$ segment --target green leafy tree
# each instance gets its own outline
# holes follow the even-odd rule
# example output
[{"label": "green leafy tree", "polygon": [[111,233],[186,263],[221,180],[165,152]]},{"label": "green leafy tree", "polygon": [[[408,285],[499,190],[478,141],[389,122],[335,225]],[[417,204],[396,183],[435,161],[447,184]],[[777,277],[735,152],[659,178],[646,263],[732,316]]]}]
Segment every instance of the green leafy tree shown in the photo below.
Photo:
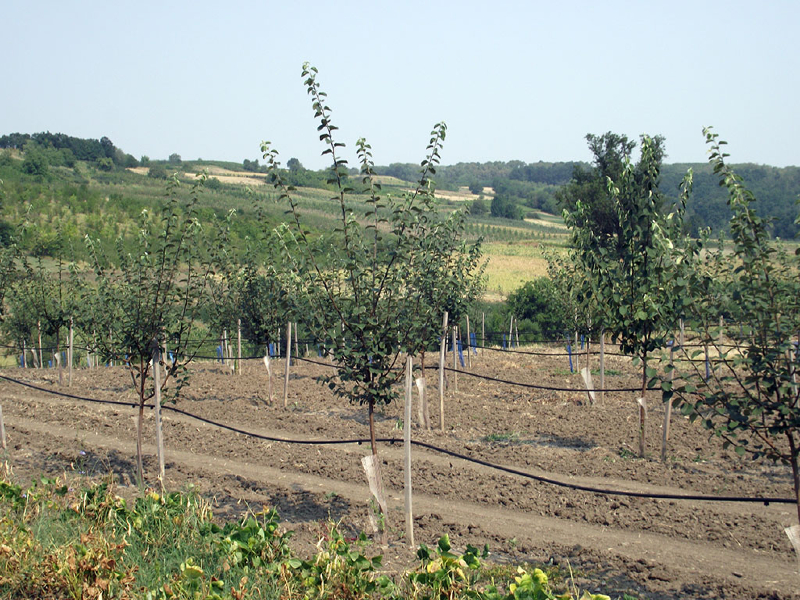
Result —
[{"label": "green leafy tree", "polygon": [[509,195],[498,194],[493,197],[490,210],[491,216],[496,217],[517,220],[522,218],[521,210],[517,204]]},{"label": "green leafy tree", "polygon": [[584,306],[591,304],[597,308],[603,326],[620,345],[622,351],[635,357],[642,364],[642,384],[639,402],[639,454],[643,457],[645,453],[646,394],[648,378],[655,376],[655,371],[647,366],[652,353],[664,347],[671,336],[684,300],[672,292],[671,287],[686,266],[684,256],[678,250],[683,244],[682,229],[685,195],[676,210],[668,215],[662,213],[663,202],[658,190],[662,150],[660,140],[643,135],[640,162],[635,167],[627,157],[617,180],[607,179],[608,194],[615,216],[615,225],[612,229],[597,228],[594,204],[578,200],[573,210],[564,209],[564,218],[571,231],[571,241],[579,267],[586,274],[579,298]]},{"label": "green leafy tree", "polygon": [[[688,324],[716,354],[707,377],[700,350],[681,349],[681,360],[677,362],[674,386],[664,382],[664,398],[694,420],[698,420],[740,455],[749,454],[785,464],[791,467],[800,520],[800,397],[798,347],[800,331],[800,250],[790,255],[784,246],[770,239],[767,222],[756,214],[756,198],[726,162],[719,136],[708,128],[704,130],[710,149],[710,162],[728,194],[728,205],[732,212],[730,227],[734,252],[717,251],[706,263],[706,267],[693,270],[682,282],[681,294],[692,301],[687,308]],[[718,305],[720,297],[731,299],[725,304],[735,325],[724,332],[719,330]]]},{"label": "green leafy tree", "polygon": [[[40,258],[33,260],[23,255],[20,260],[20,270],[9,290],[9,312],[6,327],[19,345],[23,340],[30,346],[38,330],[51,346],[55,361],[61,368],[61,353],[66,332],[70,324],[70,319],[77,313],[82,292],[85,286],[83,275],[75,263],[65,261],[64,257],[68,252],[59,252],[56,256],[55,266],[51,267]],[[59,370],[59,382],[63,371]]]},{"label": "green leafy tree", "polygon": [[[51,346],[56,361],[60,365],[63,335],[77,309],[84,284],[84,277],[74,259],[75,251],[71,244],[69,233],[62,223],[52,227],[31,221],[33,215],[30,209],[19,229],[19,239],[29,238],[35,241],[30,254],[18,253],[18,272],[9,291],[11,308],[8,326],[16,331],[16,341],[32,341],[34,329],[38,329]],[[60,382],[63,372],[59,371]]]},{"label": "green leafy tree", "polygon": [[[402,354],[418,355],[430,341],[429,330],[431,322],[440,322],[445,307],[431,305],[431,299],[440,299],[436,292],[457,281],[460,287],[477,276],[477,264],[462,256],[468,252],[479,255],[479,248],[468,249],[455,233],[463,226],[464,214],[459,211],[443,217],[437,210],[432,179],[446,131],[444,123],[437,125],[431,134],[427,158],[422,162],[420,180],[415,190],[397,197],[383,196],[375,175],[371,147],[362,139],[356,143],[367,210],[358,215],[349,200],[354,191],[347,183],[347,161],[339,157],[343,144],[335,140],[331,112],[317,82],[317,69],[305,64],[303,74],[325,148],[323,152],[333,163],[331,183],[336,192],[332,200],[339,207],[337,233],[314,240],[306,227],[294,189],[284,184],[275,149],[263,143],[264,155],[281,199],[289,204],[291,228],[283,234],[289,281],[294,282],[292,291],[308,314],[304,322],[316,338],[326,340],[339,366],[338,375],[327,378],[328,384],[337,395],[367,405],[372,451],[375,456],[374,406],[391,403],[397,392],[394,386],[403,377],[400,361]],[[456,273],[447,272],[443,265],[455,265],[462,270]]]},{"label": "green leafy tree", "polygon": [[43,151],[33,142],[29,142],[25,147],[25,155],[21,167],[23,172],[34,177],[43,178],[49,174],[49,163]]},{"label": "green leafy tree", "polygon": [[[31,340],[31,331],[25,327],[18,327],[18,323],[14,322],[19,313],[15,310],[10,311],[7,301],[12,299],[13,295],[9,291],[18,289],[17,249],[14,245],[0,247],[0,327],[6,335],[18,342],[23,340],[27,342]],[[27,329],[23,331],[19,329]]]},{"label": "green leafy tree", "polygon": [[290,158],[287,162],[287,168],[291,171],[301,171],[305,169],[299,159],[295,158]]},{"label": "green leafy tree", "polygon": [[485,215],[490,212],[485,201],[482,196],[472,202],[469,209],[470,215],[477,216],[481,216]]},{"label": "green leafy tree", "polygon": [[[660,172],[664,155],[664,139],[660,136],[650,137],[648,154],[652,156],[652,164],[640,163],[631,167],[630,162],[632,152],[637,142],[628,140],[627,136],[608,132],[600,136],[588,134],[586,138],[594,159],[594,167],[588,171],[580,165],[575,165],[572,181],[557,193],[557,197],[563,208],[580,219],[577,226],[591,228],[601,243],[610,244],[621,239],[621,225],[615,201],[607,183],[609,179],[614,182],[619,181],[625,171],[631,171],[634,184],[639,187],[641,194],[647,194],[652,183],[648,170],[656,166]],[[662,195],[654,190],[653,199],[658,203],[657,210],[660,210],[664,200]],[[580,211],[576,210],[580,202],[582,207]]]},{"label": "green leafy tree", "polygon": [[521,287],[510,293],[506,301],[511,314],[521,321],[522,328],[537,337],[554,338],[570,330],[566,316],[563,299],[559,294],[553,280],[548,277],[541,277],[532,281],[528,281]]},{"label": "green leafy tree", "polygon": [[140,216],[137,238],[132,250],[120,239],[110,256],[101,255],[98,244],[89,239],[97,281],[91,304],[102,309],[96,311],[97,349],[103,359],[124,362],[139,400],[137,428],[137,475],[141,484],[143,477],[142,454],[142,429],[144,405],[155,393],[151,379],[153,350],[167,342],[175,360],[164,363],[165,371],[161,386],[166,390],[169,382],[174,380],[173,397],[177,396],[188,380],[188,366],[201,346],[194,337],[204,341],[210,333],[200,323],[200,317],[210,306],[209,284],[214,274],[217,257],[208,255],[204,248],[219,248],[218,244],[207,239],[198,218],[198,195],[205,177],[201,175],[193,187],[187,204],[179,199],[177,178],[168,183],[167,201],[159,217],[145,209]]},{"label": "green leafy tree", "polygon": [[[266,237],[258,247],[249,249],[236,275],[236,280],[232,287],[236,290],[234,295],[236,308],[242,319],[243,335],[257,344],[265,346],[280,341],[282,331],[288,321],[303,316],[295,311],[281,265],[281,255],[271,255],[271,249],[280,247],[280,237],[277,231],[267,233]],[[259,261],[258,256],[263,253],[265,248],[269,253],[265,261]]]},{"label": "green leafy tree", "polygon": [[181,165],[182,163],[182,159],[180,154],[176,153],[173,153],[169,155],[168,160],[169,164],[174,165]]},{"label": "green leafy tree", "polygon": [[222,187],[222,183],[218,178],[214,177],[210,177],[206,183],[206,188],[215,191],[219,191]]},{"label": "green leafy tree", "polygon": [[469,184],[468,188],[471,193],[475,195],[479,195],[483,193],[483,184],[478,181],[474,181]]}]

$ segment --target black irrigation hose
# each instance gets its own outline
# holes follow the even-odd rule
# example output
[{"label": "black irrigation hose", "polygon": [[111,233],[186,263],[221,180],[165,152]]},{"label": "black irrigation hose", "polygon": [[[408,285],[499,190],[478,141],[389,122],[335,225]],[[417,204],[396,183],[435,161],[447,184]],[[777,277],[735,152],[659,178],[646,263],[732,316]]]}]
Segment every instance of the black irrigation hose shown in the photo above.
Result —
[{"label": "black irrigation hose", "polygon": [[[445,366],[445,370],[494,382],[534,389],[553,391],[566,392],[587,393],[588,391],[597,392],[636,392],[641,390],[641,388],[593,388],[590,390],[586,388],[564,388],[536,385],[510,381],[470,372],[468,371],[455,370]],[[438,367],[427,367],[431,369],[438,369]],[[647,388],[650,390],[659,389],[657,388]]]},{"label": "black irrigation hose", "polygon": [[[488,350],[498,352],[518,354],[537,356],[548,356],[552,357],[565,356],[582,356],[586,354],[586,352],[582,350],[575,350],[571,352],[539,352],[516,350],[509,348],[503,348],[484,346],[470,345],[469,348],[475,348],[483,350]],[[604,351],[605,356],[630,356],[623,353]],[[590,351],[590,355],[598,355],[599,351]]]},{"label": "black irrigation hose", "polygon": [[[762,503],[767,507],[770,503],[783,504],[796,504],[797,500],[789,498],[767,498],[728,496],[714,496],[690,494],[657,494],[606,489],[570,483],[532,474],[516,469],[488,462],[424,442],[411,440],[413,445],[468,462],[535,481],[573,490],[582,491],[607,496],[620,496],[647,499],[678,500],[748,503]],[[324,445],[363,444],[370,443],[369,438],[358,438],[343,440],[294,440],[258,434],[218,422],[165,404],[162,408],[215,427],[257,439],[279,443],[306,445]],[[137,403],[93,399],[59,392],[1,375],[0,379],[57,396],[97,403],[137,407]],[[400,444],[404,441],[397,438],[376,438],[376,442]],[[146,405],[148,409],[154,405]]]},{"label": "black irrigation hose", "polygon": [[[541,390],[565,392],[586,393],[590,391],[585,388],[562,388],[523,383],[500,379],[467,371],[457,370],[445,366],[446,371],[453,372],[486,380],[515,386]],[[636,388],[592,388],[591,391],[596,392],[638,392],[641,388]],[[334,365],[299,357],[296,359],[309,363],[327,367],[338,368]],[[424,368],[427,370],[437,370],[440,368],[434,365]],[[657,388],[647,388],[652,390]]]},{"label": "black irrigation hose", "polygon": [[20,380],[1,375],[0,374],[0,379],[25,387],[39,391],[62,397],[83,401],[94,403],[116,405],[130,407],[138,407],[138,402],[128,402],[108,400],[104,400],[93,398],[80,396],[52,390]]}]

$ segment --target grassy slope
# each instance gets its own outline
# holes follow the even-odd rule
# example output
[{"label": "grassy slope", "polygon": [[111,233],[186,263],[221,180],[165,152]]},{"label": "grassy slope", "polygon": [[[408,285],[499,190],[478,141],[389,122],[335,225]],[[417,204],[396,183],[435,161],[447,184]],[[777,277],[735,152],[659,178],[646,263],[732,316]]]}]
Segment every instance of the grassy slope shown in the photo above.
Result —
[{"label": "grassy slope", "polygon": [[[135,232],[137,215],[143,210],[156,208],[165,196],[165,182],[147,177],[145,168],[109,173],[102,172],[87,164],[79,164],[78,169],[52,168],[50,180],[41,182],[9,171],[0,174],[0,179],[5,179],[2,218],[9,223],[22,223],[25,219],[40,226],[43,232],[60,227],[70,234],[70,243],[77,259],[84,259],[83,236],[87,233],[109,246],[119,234],[130,235]],[[560,218],[544,214],[536,221],[512,221],[487,217],[469,218],[466,234],[469,239],[484,238],[484,251],[489,261],[487,271],[487,299],[498,300],[526,281],[544,274],[547,265],[543,255],[549,249],[562,249],[566,240],[566,233]],[[177,193],[187,197],[198,172],[204,168],[221,182],[217,189],[204,191],[200,197],[201,219],[209,221],[235,210],[233,243],[241,249],[265,227],[272,228],[284,220],[284,207],[275,201],[277,196],[263,174],[236,170],[232,164],[205,161],[201,164],[185,162],[177,172],[182,183]],[[301,188],[296,192],[310,228],[329,232],[339,207],[331,200],[332,192],[323,189]],[[390,177],[380,177],[384,194],[399,194],[408,189],[409,183]],[[443,207],[455,209],[465,206],[463,200],[445,192],[441,197]],[[358,213],[361,204],[355,201],[354,208]]]}]

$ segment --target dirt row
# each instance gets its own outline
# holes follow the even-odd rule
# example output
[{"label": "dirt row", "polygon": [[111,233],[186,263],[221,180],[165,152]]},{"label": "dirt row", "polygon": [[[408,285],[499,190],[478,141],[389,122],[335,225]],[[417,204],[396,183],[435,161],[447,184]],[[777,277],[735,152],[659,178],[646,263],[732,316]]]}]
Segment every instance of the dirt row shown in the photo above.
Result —
[{"label": "dirt row", "polygon": [[[638,416],[634,393],[606,393],[601,405],[588,406],[579,375],[570,373],[565,357],[488,352],[473,359],[473,373],[531,385],[577,390],[559,391],[502,384],[460,372],[457,385],[450,373],[445,398],[445,431],[424,431],[414,419],[413,438],[454,453],[522,471],[532,477],[514,475],[428,449],[413,449],[413,481],[416,542],[432,543],[445,532],[458,544],[489,545],[496,561],[557,563],[578,570],[579,582],[650,598],[795,598],[800,585],[797,562],[783,528],[796,522],[795,506],[636,498],[580,491],[537,481],[535,476],[602,489],[663,494],[792,497],[789,470],[737,457],[701,428],[679,415],[673,417],[667,463],[659,461],[663,411],[658,395],[648,399],[648,454],[643,460],[634,455]],[[299,547],[312,547],[323,521],[331,517],[352,532],[369,529],[366,480],[359,458],[369,452],[368,444],[316,445],[290,444],[232,432],[168,410],[164,414],[168,487],[192,484],[215,501],[221,516],[239,514],[248,506],[276,505]],[[43,472],[98,476],[112,471],[124,490],[133,480],[135,460],[135,409],[71,399],[1,381],[0,396],[10,441],[9,458],[19,478]],[[266,438],[324,441],[367,438],[366,409],[339,401],[316,381],[333,367],[299,361],[291,370],[288,407],[282,405],[282,363],[274,363],[278,401],[269,402],[264,363],[248,360],[241,375],[232,375],[220,364],[208,363],[195,366],[190,385],[174,406],[180,410]],[[404,538],[402,451],[400,444],[381,444],[380,455],[390,508],[391,543],[380,551],[391,568],[400,570],[414,559]],[[104,400],[134,401],[129,376],[122,368],[79,370],[68,393]],[[617,388],[637,387],[639,377],[626,358],[608,356],[606,386]],[[402,401],[382,408],[377,415],[378,437],[402,439]],[[2,374],[59,392],[55,371],[3,370]],[[147,412],[145,438],[148,442],[147,475],[155,476],[152,412]],[[433,424],[439,424],[437,375],[426,372]]]}]

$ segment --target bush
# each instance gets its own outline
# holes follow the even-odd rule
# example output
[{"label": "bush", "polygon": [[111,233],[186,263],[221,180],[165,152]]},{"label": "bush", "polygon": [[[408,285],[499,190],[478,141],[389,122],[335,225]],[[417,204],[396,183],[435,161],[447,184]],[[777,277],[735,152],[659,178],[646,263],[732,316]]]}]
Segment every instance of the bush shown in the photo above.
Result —
[{"label": "bush", "polygon": [[49,171],[49,164],[44,154],[37,148],[26,147],[25,157],[22,163],[22,168],[23,172],[29,175],[40,177],[46,177]]},{"label": "bush", "polygon": [[518,205],[510,197],[502,195],[496,195],[493,199],[491,205],[491,215],[494,217],[504,218],[517,220],[521,219],[521,212]]},{"label": "bush", "polygon": [[156,179],[167,179],[167,173],[166,169],[163,165],[158,164],[150,166],[148,173],[148,177]]},{"label": "bush", "polygon": [[563,311],[563,304],[558,297],[555,285],[549,278],[540,278],[535,280],[526,282],[521,288],[509,294],[507,304],[510,311],[520,321],[520,329],[537,336],[551,339],[570,329]]},{"label": "bush", "polygon": [[489,212],[489,210],[483,197],[481,196],[473,202],[470,206],[469,211],[470,215],[476,216],[480,216],[485,215]]},{"label": "bush", "polygon": [[113,170],[114,166],[113,160],[107,157],[101,157],[97,159],[96,163],[97,169],[108,172]]}]

